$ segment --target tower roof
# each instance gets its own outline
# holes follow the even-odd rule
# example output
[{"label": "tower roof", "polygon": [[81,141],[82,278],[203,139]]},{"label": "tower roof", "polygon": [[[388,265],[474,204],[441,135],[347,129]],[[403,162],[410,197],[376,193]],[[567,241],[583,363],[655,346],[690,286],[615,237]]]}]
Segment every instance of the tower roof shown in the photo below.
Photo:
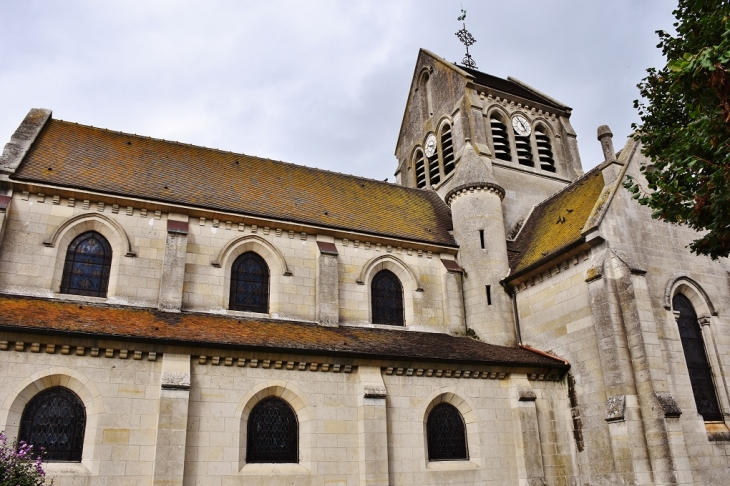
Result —
[{"label": "tower roof", "polygon": [[494,178],[490,167],[475,151],[469,139],[467,139],[459,162],[457,165],[451,188],[446,195],[445,199],[448,203],[454,195],[461,191],[472,188],[482,188],[487,187],[492,188],[504,195],[504,191]]}]

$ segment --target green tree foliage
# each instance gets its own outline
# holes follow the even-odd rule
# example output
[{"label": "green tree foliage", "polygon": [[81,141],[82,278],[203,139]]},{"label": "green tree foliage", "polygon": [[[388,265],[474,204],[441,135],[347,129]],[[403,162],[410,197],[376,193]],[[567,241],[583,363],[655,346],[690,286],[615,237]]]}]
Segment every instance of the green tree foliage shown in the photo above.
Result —
[{"label": "green tree foliage", "polygon": [[624,185],[639,202],[653,209],[653,216],[673,223],[684,224],[704,233],[689,246],[695,254],[708,255],[714,259],[729,256],[730,247],[730,0],[680,0],[675,12],[676,36],[659,30],[660,47],[668,62],[661,70],[647,69],[648,76],[638,85],[642,99],[634,102],[641,119],[641,124],[632,126],[636,133],[634,137],[642,143],[644,153],[652,163],[640,168],[648,183],[648,190],[630,177]]}]

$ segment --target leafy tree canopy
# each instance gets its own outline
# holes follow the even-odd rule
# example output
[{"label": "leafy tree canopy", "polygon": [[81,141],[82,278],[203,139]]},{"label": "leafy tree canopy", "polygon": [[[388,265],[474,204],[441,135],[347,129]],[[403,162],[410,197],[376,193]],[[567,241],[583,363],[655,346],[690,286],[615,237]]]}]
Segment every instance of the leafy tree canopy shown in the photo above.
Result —
[{"label": "leafy tree canopy", "polygon": [[647,76],[638,85],[642,99],[634,102],[642,122],[632,127],[636,132],[634,137],[642,143],[644,153],[652,163],[640,168],[648,183],[648,191],[630,177],[624,185],[639,202],[653,209],[653,216],[673,223],[682,223],[704,233],[689,246],[695,254],[708,255],[714,259],[730,255],[730,0],[681,0],[674,12],[676,35],[657,30],[660,40],[658,46],[668,62],[662,69],[649,68]]}]

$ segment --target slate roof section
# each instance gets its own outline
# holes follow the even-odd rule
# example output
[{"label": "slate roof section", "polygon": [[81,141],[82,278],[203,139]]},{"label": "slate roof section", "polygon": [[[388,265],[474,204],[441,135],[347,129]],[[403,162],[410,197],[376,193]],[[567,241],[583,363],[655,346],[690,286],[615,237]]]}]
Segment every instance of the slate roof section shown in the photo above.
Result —
[{"label": "slate roof section", "polygon": [[556,104],[554,100],[541,96],[537,93],[533,92],[510,80],[503,79],[480,71],[459,65],[458,68],[474,76],[474,81],[479,84],[499,90],[503,92],[515,95],[525,99],[535,101],[554,108],[562,110],[566,109],[565,105]]},{"label": "slate roof section", "polygon": [[223,347],[271,352],[294,352],[298,354],[315,354],[363,358],[436,361],[488,365],[533,366],[560,369],[569,368],[560,360],[546,357],[523,349],[488,344],[465,337],[456,337],[445,334],[398,330],[350,327],[326,327],[311,323],[244,318],[200,313],[169,313],[147,309],[51,300],[32,297],[0,295],[0,331],[30,332],[92,338],[96,340],[107,338],[210,347]]},{"label": "slate roof section", "polygon": [[516,240],[509,245],[511,273],[512,275],[525,269],[547,256],[555,253],[582,238],[581,231],[590,216],[597,201],[604,187],[602,172],[596,167],[557,193],[535,207],[519,233]]},{"label": "slate roof section", "polygon": [[343,174],[240,154],[117,132],[51,119],[38,136],[12,178],[21,181],[34,182],[145,199],[324,227],[342,229],[433,244],[457,246],[449,232],[452,228],[450,208],[433,191],[410,188]]}]

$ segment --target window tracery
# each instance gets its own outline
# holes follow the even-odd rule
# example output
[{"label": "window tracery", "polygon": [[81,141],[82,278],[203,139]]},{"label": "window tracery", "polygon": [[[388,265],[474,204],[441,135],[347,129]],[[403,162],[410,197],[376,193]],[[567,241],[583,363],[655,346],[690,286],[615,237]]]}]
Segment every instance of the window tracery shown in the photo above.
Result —
[{"label": "window tracery", "polygon": [[52,461],[63,461],[76,462],[81,461],[86,421],[86,410],[79,397],[67,388],[57,386],[43,390],[31,399],[26,406],[22,415],[18,440],[33,445],[35,454],[43,451],[45,460]]},{"label": "window tracery", "polygon": [[229,307],[233,310],[263,313],[268,313],[269,299],[269,269],[264,259],[254,252],[245,252],[237,257],[232,266],[231,273],[231,281]]},{"label": "window tracery", "polygon": [[106,297],[107,293],[112,257],[112,249],[105,237],[95,231],[88,231],[78,236],[72,241],[67,250],[61,286],[60,293],[97,297]]},{"label": "window tracery", "polygon": [[289,404],[277,397],[270,397],[262,400],[255,405],[248,418],[247,430],[246,463],[298,463],[298,421],[295,413]]},{"label": "window tracery", "polygon": [[382,270],[374,276],[371,286],[372,314],[372,323],[404,326],[403,288],[397,276],[392,272],[388,270]]},{"label": "window tracery", "polygon": [[440,403],[431,410],[427,419],[427,440],[429,461],[468,460],[465,425],[460,412],[453,405],[446,403]]}]

